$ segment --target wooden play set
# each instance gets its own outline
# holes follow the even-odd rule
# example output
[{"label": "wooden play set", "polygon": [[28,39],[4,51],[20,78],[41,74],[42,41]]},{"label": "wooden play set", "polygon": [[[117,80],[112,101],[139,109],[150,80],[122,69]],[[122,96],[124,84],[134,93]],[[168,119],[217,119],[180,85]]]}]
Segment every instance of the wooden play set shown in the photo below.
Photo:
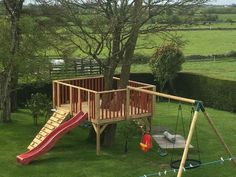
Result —
[{"label": "wooden play set", "polygon": [[[128,86],[124,89],[117,89],[120,79],[116,77],[113,78],[113,86],[114,90],[104,90],[104,76],[96,76],[92,77],[83,77],[74,79],[54,80],[53,83],[53,106],[56,110],[52,116],[31,143],[28,147],[29,151],[16,157],[17,161],[23,164],[28,164],[28,163],[52,148],[56,141],[67,132],[79,125],[83,121],[86,119],[91,123],[96,133],[96,150],[97,154],[100,154],[100,136],[106,127],[107,125],[121,121],[134,120],[138,120],[142,119],[146,124],[146,129],[151,130],[151,119],[153,116],[155,110],[156,96],[178,101],[185,103],[189,103],[194,105],[195,109],[186,141],[184,145],[184,150],[177,177],[181,177],[184,169],[191,141],[199,113],[201,110],[211,126],[228,154],[233,157],[229,149],[224,140],[216,128],[212,120],[206,111],[201,101],[194,100],[156,92],[156,86],[134,81],[129,81]],[[75,116],[67,121],[64,121],[68,114]],[[142,148],[145,148],[145,142],[142,142]]]}]

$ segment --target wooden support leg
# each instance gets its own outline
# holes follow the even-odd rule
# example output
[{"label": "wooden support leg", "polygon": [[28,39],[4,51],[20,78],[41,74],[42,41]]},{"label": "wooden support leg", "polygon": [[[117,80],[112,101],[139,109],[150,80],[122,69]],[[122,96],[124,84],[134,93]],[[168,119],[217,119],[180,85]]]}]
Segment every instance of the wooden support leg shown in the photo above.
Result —
[{"label": "wooden support leg", "polygon": [[[215,133],[219,139],[225,150],[230,157],[233,157],[233,155],[230,150],[226,143],[225,142],[222,136],[218,130],[217,129],[213,121],[206,111],[203,112],[203,113],[208,122]],[[236,166],[236,160],[233,160],[234,165]]]},{"label": "wooden support leg", "polygon": [[97,125],[97,128],[96,137],[97,135],[96,140],[96,154],[99,155],[100,155],[100,150],[101,152],[100,145],[100,125]]},{"label": "wooden support leg", "polygon": [[177,176],[178,177],[182,177],[183,169],[184,168],[188,153],[189,149],[189,148],[193,134],[195,127],[198,116],[198,113],[200,112],[196,111],[195,110],[193,117],[190,128],[189,133],[187,138],[185,147],[182,158],[179,169]]},{"label": "wooden support leg", "polygon": [[101,143],[100,136],[107,126],[109,124],[102,125],[102,126],[98,124],[92,124],[94,129],[96,133],[96,154],[99,155],[100,155],[101,149]]}]

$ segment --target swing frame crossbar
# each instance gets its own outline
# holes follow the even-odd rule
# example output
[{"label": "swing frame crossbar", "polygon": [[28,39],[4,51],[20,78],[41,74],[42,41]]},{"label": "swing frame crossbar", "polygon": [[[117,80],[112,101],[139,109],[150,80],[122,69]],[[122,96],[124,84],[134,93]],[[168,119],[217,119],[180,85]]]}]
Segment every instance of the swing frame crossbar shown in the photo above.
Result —
[{"label": "swing frame crossbar", "polygon": [[[162,93],[153,91],[147,90],[141,88],[137,88],[129,86],[128,87],[129,89],[134,90],[161,97],[169,99],[186,103],[194,104],[195,106],[195,108],[193,116],[190,127],[186,141],[185,147],[183,153],[179,168],[178,172],[177,177],[182,177],[185,165],[187,158],[190,145],[192,139],[193,133],[195,129],[198,117],[200,111],[202,112],[204,116],[207,120],[210,126],[213,130],[219,140],[223,146],[227,154],[232,158],[233,158],[233,155],[230,150],[228,146],[224,140],[223,137],[218,130],[215,125],[212,119],[207,112],[203,105],[203,102],[201,101],[187,98],[181,97],[176,96]],[[236,167],[236,161],[234,158],[232,161]]]}]

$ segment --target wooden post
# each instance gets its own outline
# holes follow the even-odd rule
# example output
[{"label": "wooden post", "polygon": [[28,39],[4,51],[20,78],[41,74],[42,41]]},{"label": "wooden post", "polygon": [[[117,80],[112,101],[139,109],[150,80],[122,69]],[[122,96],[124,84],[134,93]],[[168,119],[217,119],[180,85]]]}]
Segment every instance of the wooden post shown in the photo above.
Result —
[{"label": "wooden post", "polygon": [[128,119],[129,118],[129,114],[130,100],[130,90],[128,87],[126,90],[126,103],[125,114],[125,118]]},{"label": "wooden post", "polygon": [[70,93],[69,92],[70,98],[69,97],[70,100],[70,114],[73,115],[73,100],[72,87],[69,87]]},{"label": "wooden post", "polygon": [[78,87],[77,92],[78,95],[77,100],[78,98],[77,103],[77,110],[81,111],[82,110],[81,105],[82,104],[81,101],[80,89]]},{"label": "wooden post", "polygon": [[95,95],[95,118],[97,123],[99,123],[100,117],[100,95],[101,94],[97,93]]},{"label": "wooden post", "polygon": [[[152,117],[154,115],[155,109],[156,99],[156,95],[152,95]],[[156,92],[156,88],[155,85],[153,88],[153,92]]]},{"label": "wooden post", "polygon": [[179,169],[177,177],[182,177],[183,169],[184,168],[188,153],[189,149],[189,148],[193,134],[195,127],[198,116],[198,112],[199,113],[197,109],[194,113],[190,128],[189,133],[187,138],[185,147],[182,158]]},{"label": "wooden post", "polygon": [[56,106],[56,82],[53,81],[52,87],[53,99],[53,108],[57,107]]},{"label": "wooden post", "polygon": [[101,152],[100,145],[100,125],[96,125],[96,130],[97,128],[96,135],[96,154],[99,155],[100,155],[100,150]]},{"label": "wooden post", "polygon": [[57,107],[60,107],[60,85],[61,84],[57,83]]},{"label": "wooden post", "polygon": [[88,110],[88,119],[91,119],[91,116],[90,118],[91,114],[91,110],[90,107],[91,109],[90,104],[90,93],[89,90],[87,94],[88,94],[87,100]]},{"label": "wooden post", "polygon": [[[230,150],[226,143],[225,142],[222,136],[218,130],[217,129],[213,121],[206,111],[203,112],[203,113],[208,122],[215,133],[219,139],[225,150],[227,154],[231,157],[233,157],[233,155]],[[236,166],[236,160],[232,160],[235,166]]]}]

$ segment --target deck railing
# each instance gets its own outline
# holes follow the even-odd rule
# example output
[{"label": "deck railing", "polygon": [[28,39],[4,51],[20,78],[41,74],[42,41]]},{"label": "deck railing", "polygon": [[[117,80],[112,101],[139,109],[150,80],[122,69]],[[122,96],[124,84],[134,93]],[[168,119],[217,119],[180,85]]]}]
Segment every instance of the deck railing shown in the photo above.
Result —
[{"label": "deck railing", "polygon": [[[130,119],[138,118],[146,116],[151,116],[153,112],[154,108],[154,104],[153,97],[149,94],[138,91],[131,88],[136,87],[149,90],[154,90],[154,86],[133,81],[129,81],[129,87],[125,89],[119,89],[115,90],[103,91],[104,87],[104,80],[102,76],[98,77],[80,78],[75,79],[59,80],[53,81],[53,103],[54,107],[60,107],[69,110],[71,114],[75,114],[81,111],[88,113],[89,121],[100,124]],[[118,78],[114,78],[115,80],[119,80]]]},{"label": "deck railing", "polygon": [[77,113],[81,111],[86,112],[88,112],[89,118],[90,119],[95,119],[95,96],[97,92],[95,91],[72,85],[58,81],[53,81],[53,106],[56,107],[60,107],[65,109],[69,109],[72,115]]}]

